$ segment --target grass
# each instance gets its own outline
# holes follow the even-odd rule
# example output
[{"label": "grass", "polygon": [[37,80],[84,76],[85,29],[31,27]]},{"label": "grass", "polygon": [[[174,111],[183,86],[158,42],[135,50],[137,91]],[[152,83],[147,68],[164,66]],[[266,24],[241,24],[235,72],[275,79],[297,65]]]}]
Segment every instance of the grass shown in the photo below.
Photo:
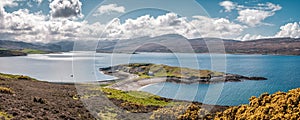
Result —
[{"label": "grass", "polygon": [[132,103],[147,106],[158,106],[162,107],[167,105],[171,102],[167,102],[165,101],[160,99],[161,97],[154,95],[153,95],[149,93],[138,91],[131,91],[127,92],[119,90],[108,88],[104,88],[100,89],[106,94],[108,98],[112,98],[116,99],[121,100]]},{"label": "grass", "polygon": [[4,120],[9,120],[13,118],[13,116],[4,112],[1,112],[0,110],[0,118],[3,117],[4,117]]},{"label": "grass", "polygon": [[18,50],[10,50],[2,48],[0,48],[0,56],[4,57],[3,56],[5,57],[8,56],[23,56],[27,55],[27,54]]},{"label": "grass", "polygon": [[6,74],[0,73],[0,78],[9,79],[13,79],[26,80],[37,80],[35,79],[27,76],[21,75],[16,75]]},{"label": "grass", "polygon": [[151,78],[151,76],[144,74],[139,74],[139,79],[146,79]]},{"label": "grass", "polygon": [[0,93],[11,94],[15,93],[14,92],[11,88],[4,87],[0,87]]},{"label": "grass", "polygon": [[16,77],[16,75],[13,75],[0,73],[0,78],[5,78],[12,79]]},{"label": "grass", "polygon": [[33,49],[24,49],[20,51],[28,54],[47,54],[47,52],[39,50]]},{"label": "grass", "polygon": [[[125,69],[130,69],[134,71],[135,70],[139,72],[135,72],[133,73],[139,75],[139,78],[142,79],[156,77],[170,77],[187,78],[193,77],[198,78],[209,77],[209,75],[214,76],[220,76],[225,74],[223,72],[219,72],[207,70],[199,70],[187,68],[177,67],[164,65],[152,64],[140,64],[137,63],[133,64],[129,64],[127,68]],[[152,73],[151,75],[148,73]],[[141,70],[136,70],[139,69]]]}]

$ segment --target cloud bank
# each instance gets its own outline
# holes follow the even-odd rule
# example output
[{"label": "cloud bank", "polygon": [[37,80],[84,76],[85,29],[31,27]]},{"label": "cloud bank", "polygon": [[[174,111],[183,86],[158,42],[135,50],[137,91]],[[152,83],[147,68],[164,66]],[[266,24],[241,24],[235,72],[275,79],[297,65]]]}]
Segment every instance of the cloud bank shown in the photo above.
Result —
[{"label": "cloud bank", "polygon": [[[287,37],[300,38],[300,22],[288,23],[281,26],[279,31],[272,36],[267,36],[247,34],[243,33],[246,29],[260,25],[264,25],[263,20],[274,15],[276,11],[282,9],[281,6],[270,3],[260,4],[251,7],[239,5],[239,4],[228,1],[224,1],[218,4],[224,7],[225,12],[231,12],[235,11],[239,14],[236,19],[232,21],[226,18],[208,18],[210,17],[196,15],[189,19],[185,17],[181,17],[174,13],[166,13],[166,14],[154,17],[149,15],[145,15],[132,19],[128,19],[123,22],[117,18],[108,25],[99,22],[89,23],[86,21],[78,19],[82,17],[82,3],[78,0],[50,0],[49,8],[50,8],[49,14],[42,14],[42,12],[37,12],[33,13],[26,9],[21,9],[9,13],[5,11],[4,7],[13,7],[18,6],[18,0],[5,0],[0,2],[0,36],[2,39],[32,42],[49,42],[59,40],[87,40],[110,39],[127,39],[148,36],[153,37],[166,34],[179,34],[190,39],[202,37],[215,37],[229,39],[248,40],[275,37]],[[115,12],[124,13],[126,10],[124,6],[120,6],[116,4],[101,5],[97,10],[96,14],[111,14]],[[44,2],[41,0],[36,0],[36,2]]]},{"label": "cloud bank", "polygon": [[274,36],[278,37],[287,37],[296,38],[300,38],[300,22],[295,22],[293,23],[288,23],[285,25],[280,27],[280,31]]}]

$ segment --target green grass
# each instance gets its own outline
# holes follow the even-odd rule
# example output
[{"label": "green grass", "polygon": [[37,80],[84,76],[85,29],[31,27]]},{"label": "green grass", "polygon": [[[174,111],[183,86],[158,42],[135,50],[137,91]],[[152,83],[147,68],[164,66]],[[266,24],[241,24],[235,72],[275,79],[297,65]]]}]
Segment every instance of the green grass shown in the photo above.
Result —
[{"label": "green grass", "polygon": [[154,106],[158,106],[162,107],[167,105],[171,102],[167,102],[165,101],[160,99],[161,97],[154,95],[153,95],[149,93],[138,91],[131,91],[127,92],[119,90],[108,88],[102,88],[101,90],[105,93],[106,93],[108,98],[112,98],[125,101],[128,102],[136,104],[138,104],[146,106],[150,106],[150,105]]},{"label": "green grass", "polygon": [[[176,77],[180,78],[199,77],[208,77],[210,73],[211,76],[220,76],[225,74],[223,72],[219,72],[207,70],[201,70],[186,68],[170,66],[165,65],[151,64],[142,64],[134,63],[136,64],[131,64],[127,66],[124,67],[128,67],[124,69],[133,69],[131,70],[137,69],[141,69],[143,70],[139,70],[138,73],[133,73],[139,75],[140,79],[150,78],[155,77]],[[147,73],[152,72],[153,74],[151,76]]]},{"label": "green grass", "polygon": [[26,76],[20,75],[16,75],[6,74],[0,73],[0,78],[9,79],[13,79],[26,80],[36,80],[36,79]]},{"label": "green grass", "polygon": [[0,48],[0,50],[8,50],[5,48]]},{"label": "green grass", "polygon": [[6,74],[0,73],[0,77],[3,78],[13,79],[17,77],[17,75]]},{"label": "green grass", "polygon": [[139,77],[139,79],[146,79],[151,78],[151,76],[144,74],[140,74]]},{"label": "green grass", "polygon": [[9,120],[13,118],[13,116],[4,112],[1,112],[0,110],[0,118],[3,117],[4,117],[5,120]]},{"label": "green grass", "polygon": [[28,54],[45,54],[49,53],[44,51],[33,49],[24,49],[20,51]]}]

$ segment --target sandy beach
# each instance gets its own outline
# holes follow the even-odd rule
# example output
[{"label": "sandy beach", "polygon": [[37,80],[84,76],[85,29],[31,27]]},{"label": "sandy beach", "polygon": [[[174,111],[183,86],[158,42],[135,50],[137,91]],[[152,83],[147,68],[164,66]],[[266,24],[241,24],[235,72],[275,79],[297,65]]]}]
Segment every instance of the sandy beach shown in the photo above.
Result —
[{"label": "sandy beach", "polygon": [[141,88],[148,85],[157,83],[166,82],[166,77],[153,78],[145,79],[139,79],[139,76],[134,74],[127,73],[122,71],[119,71],[113,74],[118,79],[114,80],[119,82],[113,84],[109,86],[106,87],[111,88],[124,91],[137,91]]},{"label": "sandy beach", "polygon": [[139,79],[127,79],[114,84],[110,86],[107,87],[110,88],[111,88],[124,91],[137,91],[141,88],[148,85],[157,83],[166,82],[166,78],[162,78],[164,77],[160,78],[156,78],[144,79],[137,80]]}]

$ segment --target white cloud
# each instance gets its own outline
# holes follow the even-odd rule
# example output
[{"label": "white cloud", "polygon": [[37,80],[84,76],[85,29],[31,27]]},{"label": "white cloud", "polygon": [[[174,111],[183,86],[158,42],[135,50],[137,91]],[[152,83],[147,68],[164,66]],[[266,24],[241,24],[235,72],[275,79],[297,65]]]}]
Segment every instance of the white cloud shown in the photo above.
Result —
[{"label": "white cloud", "polygon": [[279,5],[277,5],[267,2],[269,3],[263,4],[261,3],[254,7],[248,7],[240,5],[238,8],[239,10],[237,20],[252,27],[255,27],[257,25],[262,25],[262,24],[268,25],[270,24],[264,23],[263,22],[263,20],[274,15],[276,11],[280,10],[283,8]]},{"label": "white cloud", "polygon": [[237,20],[250,26],[253,27],[259,24],[262,24],[262,21],[268,17],[272,16],[275,14],[272,12],[260,10],[248,9],[244,9],[246,10],[242,10],[238,12],[239,16],[238,15]]},{"label": "white cloud", "polygon": [[17,0],[1,0],[0,5],[0,7],[9,6],[9,7],[13,7],[18,5],[17,1],[16,3]]},{"label": "white cloud", "polygon": [[84,38],[80,28],[88,23],[84,22],[73,21],[68,19],[50,19],[48,15],[44,15],[40,12],[34,13],[30,13],[28,9],[19,9],[18,11],[14,11],[11,13],[7,13],[1,6],[0,8],[0,38],[5,39],[13,40],[17,40],[31,42],[47,42],[55,40],[77,40],[81,35],[83,39]]},{"label": "white cloud", "polygon": [[[135,19],[128,19],[123,22],[117,19],[107,26],[98,22],[91,24],[85,21],[76,21],[68,18],[83,16],[81,12],[81,2],[78,0],[51,0],[49,7],[51,8],[50,15],[45,15],[40,12],[32,13],[26,9],[22,9],[9,13],[6,12],[3,6],[17,6],[18,4],[13,0],[6,0],[6,2],[1,2],[0,7],[0,38],[5,39],[26,41],[29,42],[47,42],[57,40],[98,40],[101,34],[104,39],[121,39],[134,38],[148,36],[152,37],[167,34],[179,34],[188,38],[213,37],[245,40],[267,38],[266,36],[246,34],[247,35],[242,35],[243,31],[248,28],[246,25],[238,24],[231,21],[225,18],[211,18],[203,16],[193,16],[192,20],[188,21],[186,17],[180,17],[174,13],[169,13],[155,17],[148,15],[141,16]],[[239,16],[237,20],[250,26],[255,26],[261,24],[263,20],[275,14],[274,12],[281,9],[280,5],[275,5],[271,3],[261,4],[254,8],[248,8],[232,3],[235,5],[235,9],[239,11]],[[276,34],[276,36],[293,37],[300,37],[300,32],[299,23],[290,23],[280,27],[281,31]],[[103,8],[99,7],[98,12],[102,14],[110,14],[114,12],[125,12],[125,8],[121,6],[111,4]],[[223,3],[227,13],[234,9],[229,7],[227,9]],[[56,17],[60,19],[51,19]]]},{"label": "white cloud", "polygon": [[132,38],[137,37],[150,36],[152,37],[167,34],[178,34],[182,35],[187,38],[212,37],[233,38],[241,33],[246,26],[239,25],[229,21],[228,19],[222,18],[210,18],[202,16],[194,16],[194,19],[192,21],[188,21],[185,17],[180,17],[174,13],[167,13],[167,14],[159,16],[155,18],[149,15],[142,16],[135,19],[127,19],[124,23],[120,23],[120,19],[116,19],[104,32],[105,37],[112,39],[118,38],[121,39]]},{"label": "white cloud", "polygon": [[6,13],[4,9],[5,8],[0,7],[0,29],[3,28],[4,24],[4,17]]},{"label": "white cloud", "polygon": [[96,16],[104,14],[110,14],[114,12],[120,13],[124,13],[125,11],[125,7],[123,6],[119,6],[116,4],[107,4],[109,5],[104,5],[100,6],[97,10],[93,15],[94,16]]},{"label": "white cloud", "polygon": [[223,7],[224,7],[225,11],[226,12],[230,12],[234,9],[235,9],[237,4],[230,1],[226,1],[228,0],[221,2],[218,4]]},{"label": "white cloud", "polygon": [[272,38],[272,36],[267,36],[257,35],[245,34],[245,35],[238,37],[237,40],[245,41],[250,40],[264,39],[267,38]]},{"label": "white cloud", "polygon": [[283,8],[279,5],[276,5],[272,3],[268,2],[264,4],[265,3],[260,3],[255,6],[248,6],[240,5],[236,3],[229,1],[224,1],[219,3],[220,6],[224,7],[225,11],[226,12],[230,12],[235,9],[238,11],[238,16],[236,20],[247,25],[251,27],[254,27],[258,25],[271,25],[267,23],[263,23],[263,22],[265,19],[274,15],[276,11],[280,10]]},{"label": "white cloud", "polygon": [[128,19],[122,24],[119,19],[115,19],[107,28],[104,32],[107,38],[113,39],[117,38],[122,39],[139,37],[148,36],[155,36],[180,32],[182,32],[178,34],[184,34],[182,35],[188,34],[183,30],[187,29],[189,29],[184,26],[186,22],[185,18],[179,18],[177,14],[171,13],[167,13],[166,15],[162,15],[155,18],[149,15],[141,16],[135,19]]},{"label": "white cloud", "polygon": [[31,8],[34,7],[35,3],[37,6],[38,7],[39,7],[43,1],[44,0],[32,0],[30,1],[26,1],[27,6]]},{"label": "white cloud", "polygon": [[83,14],[80,12],[82,11],[81,9],[82,3],[78,0],[52,0],[50,4],[49,3],[50,10],[51,8],[50,13],[53,18],[62,18],[79,17],[83,17]]},{"label": "white cloud", "polygon": [[191,22],[200,32],[203,38],[204,37],[210,37],[229,38],[234,38],[240,34],[246,27],[229,21],[228,19],[222,18],[210,18],[202,16],[194,16],[196,19]]},{"label": "white cloud", "polygon": [[266,10],[270,10],[274,12],[282,9],[283,8],[279,5],[276,5],[272,3],[268,2],[265,4],[260,4],[262,3],[258,4],[259,8],[258,6],[257,9]]},{"label": "white cloud", "polygon": [[[30,42],[49,42],[55,40],[77,40],[83,38],[83,41],[85,38],[92,40],[98,37],[102,33],[96,30],[102,29],[101,30],[105,27],[96,24],[90,25],[84,21],[72,21],[71,19],[65,18],[55,19],[51,19],[51,16],[42,14],[42,12],[31,13],[28,9],[21,9],[9,13],[5,11],[4,6],[9,6],[13,7],[18,5],[17,1],[21,0],[5,0],[0,2],[0,39],[15,40]],[[67,5],[62,3],[56,10],[62,10],[64,6],[69,8],[71,4]],[[82,29],[88,27],[89,27],[90,31],[86,31]],[[37,2],[42,2],[39,0],[37,0]],[[51,4],[53,5],[54,0]]]},{"label": "white cloud", "polygon": [[293,23],[287,23],[287,24],[280,27],[280,31],[274,36],[278,37],[284,37],[299,38],[300,36],[300,21],[299,23],[295,22]]},{"label": "white cloud", "polygon": [[15,40],[19,40],[31,42],[47,42],[55,40],[97,40],[101,34],[103,38],[110,39],[122,39],[148,36],[152,37],[167,34],[180,34],[188,38],[209,37],[219,37],[232,38],[240,34],[245,27],[234,23],[224,18],[210,18],[202,16],[194,16],[193,20],[189,21],[184,17],[180,17],[174,13],[169,13],[156,17],[156,18],[149,15],[141,16],[135,19],[128,19],[122,24],[118,18],[108,26],[105,25],[98,22],[96,23],[90,24],[85,21],[74,21],[71,19],[66,18],[56,19],[49,19],[52,17],[41,13],[30,13],[28,9],[23,9],[10,13],[6,13],[4,9],[0,10],[0,24],[4,24],[0,29],[0,37]]}]

